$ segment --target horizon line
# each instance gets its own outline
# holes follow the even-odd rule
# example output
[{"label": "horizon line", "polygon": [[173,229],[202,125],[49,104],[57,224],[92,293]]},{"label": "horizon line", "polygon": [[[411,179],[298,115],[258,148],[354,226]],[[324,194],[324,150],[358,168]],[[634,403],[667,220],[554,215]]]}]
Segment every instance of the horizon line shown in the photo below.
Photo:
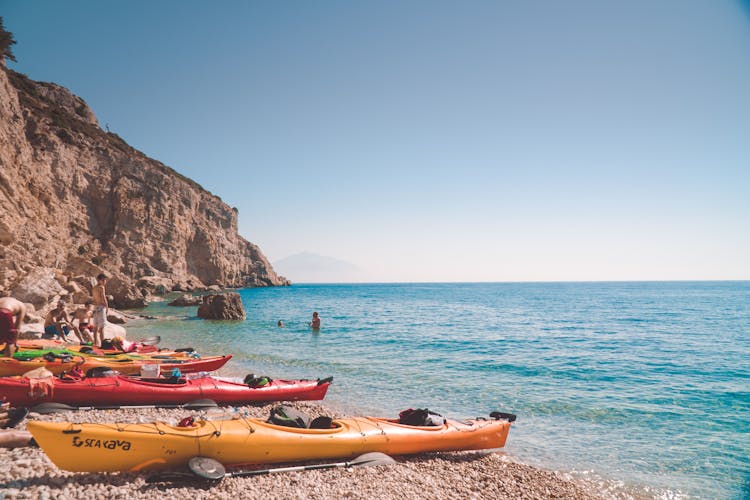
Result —
[{"label": "horizon line", "polygon": [[741,278],[737,279],[675,279],[661,280],[657,279],[613,280],[526,280],[500,281],[354,281],[350,282],[344,281],[329,282],[319,281],[291,281],[291,286],[296,284],[313,285],[355,285],[360,284],[364,285],[381,284],[508,284],[531,283],[699,283],[732,282],[750,282],[750,278]]}]

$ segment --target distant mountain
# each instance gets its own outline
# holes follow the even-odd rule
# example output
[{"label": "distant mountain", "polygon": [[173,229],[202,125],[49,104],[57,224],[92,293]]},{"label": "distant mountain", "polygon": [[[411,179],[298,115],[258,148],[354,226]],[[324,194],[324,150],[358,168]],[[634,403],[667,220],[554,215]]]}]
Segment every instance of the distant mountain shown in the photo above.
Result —
[{"label": "distant mountain", "polygon": [[364,281],[366,277],[365,271],[352,263],[342,260],[309,252],[302,252],[274,262],[273,267],[277,272],[294,282],[319,283],[340,283]]}]

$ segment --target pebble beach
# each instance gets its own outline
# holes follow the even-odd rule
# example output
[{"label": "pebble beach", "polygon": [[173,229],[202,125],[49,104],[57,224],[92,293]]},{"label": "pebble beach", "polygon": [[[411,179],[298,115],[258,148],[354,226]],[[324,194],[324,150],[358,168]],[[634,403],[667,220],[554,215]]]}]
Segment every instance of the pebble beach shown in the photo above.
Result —
[{"label": "pebble beach", "polygon": [[[242,498],[296,498],[317,499],[354,498],[380,499],[415,497],[430,498],[547,499],[647,498],[607,488],[606,484],[590,482],[522,464],[502,452],[490,453],[469,452],[428,454],[396,458],[397,463],[388,466],[340,468],[246,477],[234,477],[215,482],[186,477],[180,480],[147,481],[158,473],[73,473],[60,470],[37,448],[0,449],[0,498],[14,499],[137,498],[149,499],[178,498],[219,499]],[[31,419],[88,423],[169,421],[176,422],[187,414],[219,419],[238,414],[266,419],[273,404],[259,406],[240,407],[236,410],[219,408],[197,413],[184,410],[164,409],[108,410],[65,412],[49,415],[29,414]],[[322,415],[344,417],[327,407],[316,403],[291,403],[312,416]],[[17,427],[25,429],[25,421]]]}]

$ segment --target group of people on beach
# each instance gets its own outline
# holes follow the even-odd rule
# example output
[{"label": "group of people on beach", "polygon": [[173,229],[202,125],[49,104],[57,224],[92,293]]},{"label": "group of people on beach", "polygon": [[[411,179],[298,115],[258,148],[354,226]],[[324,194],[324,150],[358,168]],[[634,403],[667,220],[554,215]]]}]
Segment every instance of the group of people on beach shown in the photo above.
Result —
[{"label": "group of people on beach", "polygon": [[[68,333],[74,332],[81,343],[92,342],[96,347],[101,347],[103,340],[103,332],[109,310],[105,287],[108,277],[103,273],[96,276],[96,284],[92,288],[92,299],[87,301],[84,306],[77,308],[69,317],[64,300],[59,301],[54,309],[47,314],[44,324],[44,333],[54,339],[61,339],[65,340]],[[27,310],[24,303],[13,297],[0,297],[0,342],[5,344],[3,355],[10,358],[18,349],[17,341],[19,331],[25,319]]]},{"label": "group of people on beach", "polygon": [[[105,289],[108,278],[103,272],[96,277],[96,284],[92,288],[92,299],[88,300],[69,315],[67,310],[65,301],[60,300],[54,309],[50,310],[45,319],[44,326],[44,334],[50,338],[65,340],[70,331],[76,335],[81,343],[92,342],[94,346],[101,347],[103,340],[103,332],[109,310]],[[18,349],[17,339],[19,331],[25,319],[27,310],[24,303],[12,297],[0,297],[0,342],[5,344],[3,355],[10,358]],[[312,320],[307,324],[314,331],[319,331],[321,327],[321,319],[317,311],[312,313]],[[280,319],[276,325],[283,328],[284,324]]]}]

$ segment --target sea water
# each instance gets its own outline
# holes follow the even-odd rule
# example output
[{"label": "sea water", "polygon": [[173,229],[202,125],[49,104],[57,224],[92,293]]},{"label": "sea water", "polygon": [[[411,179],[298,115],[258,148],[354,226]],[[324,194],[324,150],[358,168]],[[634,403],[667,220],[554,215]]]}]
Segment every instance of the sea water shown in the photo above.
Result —
[{"label": "sea water", "polygon": [[[662,497],[749,498],[750,488],[750,282],[599,282],[595,283],[392,284],[312,285],[240,290],[248,320],[240,322],[196,320],[194,308],[177,308],[155,303],[144,312],[161,318],[128,324],[131,338],[161,334],[163,346],[195,346],[204,354],[234,353],[234,358],[221,373],[226,375],[263,374],[276,378],[335,377],[327,398],[332,404],[370,414],[389,417],[408,407],[426,407],[450,417],[488,416],[493,409],[517,414],[505,451],[526,463],[612,481]],[[323,328],[315,333],[307,325],[313,311],[320,312]]]}]

